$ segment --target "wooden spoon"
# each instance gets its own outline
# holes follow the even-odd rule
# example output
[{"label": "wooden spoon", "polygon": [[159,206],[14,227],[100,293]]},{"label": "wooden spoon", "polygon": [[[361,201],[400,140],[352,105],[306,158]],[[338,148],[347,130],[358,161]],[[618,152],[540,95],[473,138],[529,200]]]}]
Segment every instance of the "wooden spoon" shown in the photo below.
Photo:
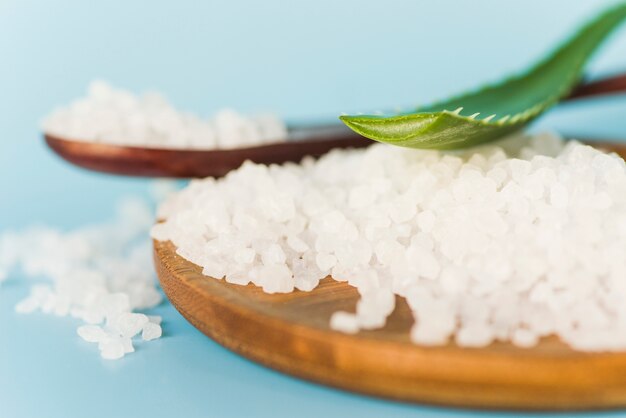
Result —
[{"label": "wooden spoon", "polygon": [[188,178],[213,176],[220,177],[237,168],[246,160],[264,164],[282,163],[290,161],[298,162],[306,155],[319,156],[334,148],[357,148],[371,145],[372,141],[355,133],[344,125],[337,124],[332,126],[296,127],[288,129],[288,141],[245,148],[210,150],[172,149],[124,146],[65,139],[48,134],[44,134],[46,142],[53,151],[67,161],[75,165],[91,170],[114,174],[137,176]]},{"label": "wooden spoon", "polygon": [[[396,308],[383,328],[350,335],[332,330],[329,325],[331,315],[338,310],[353,312],[359,298],[357,290],[346,283],[326,278],[311,292],[297,291],[285,294],[268,294],[254,285],[241,286],[204,276],[202,268],[181,257],[172,243],[153,241],[155,267],[163,290],[174,307],[196,328],[225,347],[258,363],[301,378],[347,390],[404,401],[476,408],[553,411],[626,407],[626,353],[589,353],[574,351],[554,336],[542,339],[534,348],[520,348],[508,343],[497,342],[483,348],[462,348],[453,343],[436,347],[417,346],[410,341],[409,333],[414,320],[406,301],[397,297]],[[593,142],[596,146],[626,156],[626,142]]]},{"label": "wooden spoon", "polygon": [[[63,138],[44,133],[45,141],[52,150],[62,158],[75,165],[91,170],[114,174],[136,176],[190,178],[197,177],[220,177],[237,168],[246,160],[266,164],[300,161],[306,155],[319,156],[334,148],[359,148],[371,145],[372,141],[358,135],[344,125],[338,123],[334,125],[324,125],[304,127],[289,127],[287,141],[245,148],[210,150],[174,149],[123,146]],[[580,85],[566,100],[572,100],[626,91],[626,74]],[[615,143],[605,144],[610,149],[619,148],[618,153],[624,157],[623,146]]]},{"label": "wooden spoon", "polygon": [[589,353],[574,351],[555,337],[544,338],[535,348],[520,348],[507,343],[496,342],[485,348],[463,348],[451,343],[445,346],[425,347],[412,344],[408,335],[414,320],[406,301],[398,297],[396,308],[384,328],[351,335],[332,330],[329,326],[330,316],[337,310],[354,311],[359,296],[357,290],[346,283],[327,278],[312,292],[297,291],[285,294],[267,294],[254,285],[241,286],[204,276],[200,267],[180,257],[172,243],[154,241],[155,265],[161,285],[168,298],[180,313],[199,330],[227,348],[252,360],[280,371],[316,382],[348,390],[400,400],[451,406],[524,410],[576,410],[626,407],[626,353]]}]

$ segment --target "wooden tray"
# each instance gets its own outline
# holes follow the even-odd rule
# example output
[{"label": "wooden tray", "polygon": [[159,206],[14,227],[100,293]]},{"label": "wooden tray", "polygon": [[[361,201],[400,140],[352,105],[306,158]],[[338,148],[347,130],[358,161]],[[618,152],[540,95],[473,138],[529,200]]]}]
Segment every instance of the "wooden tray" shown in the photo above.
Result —
[{"label": "wooden tray", "polygon": [[616,408],[626,406],[626,353],[587,354],[571,350],[555,338],[545,339],[534,349],[521,349],[508,344],[497,343],[483,349],[460,348],[452,344],[443,347],[427,348],[414,345],[409,341],[408,332],[413,320],[405,300],[398,300],[398,306],[384,329],[348,335],[331,330],[328,325],[331,314],[338,309],[354,310],[358,295],[355,289],[346,284],[327,279],[314,291],[269,295],[254,286],[239,286],[202,276],[200,268],[177,255],[173,244],[154,242],[154,253],[157,272],[166,295],[180,313],[202,332],[229,349],[259,363],[298,377],[348,390],[400,400],[455,406],[527,410],[564,410]]}]

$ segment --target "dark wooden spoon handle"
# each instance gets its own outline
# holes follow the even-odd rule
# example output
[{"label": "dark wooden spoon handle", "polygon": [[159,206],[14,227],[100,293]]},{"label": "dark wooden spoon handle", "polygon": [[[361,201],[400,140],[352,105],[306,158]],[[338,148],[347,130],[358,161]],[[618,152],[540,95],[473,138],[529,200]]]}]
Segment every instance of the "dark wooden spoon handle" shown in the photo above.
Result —
[{"label": "dark wooden spoon handle", "polygon": [[565,99],[566,101],[597,96],[626,92],[626,73],[586,83],[582,83]]}]

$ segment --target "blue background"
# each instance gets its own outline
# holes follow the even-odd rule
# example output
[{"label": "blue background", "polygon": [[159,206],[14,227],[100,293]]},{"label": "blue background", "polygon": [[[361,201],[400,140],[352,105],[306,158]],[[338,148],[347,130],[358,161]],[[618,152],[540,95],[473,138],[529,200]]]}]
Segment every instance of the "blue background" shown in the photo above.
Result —
[{"label": "blue background", "polygon": [[[142,1],[0,0],[0,230],[18,229],[37,222],[70,228],[111,218],[116,200],[124,194],[147,194],[148,181],[88,173],[62,163],[43,146],[38,127],[40,119],[54,107],[82,94],[90,80],[98,76],[136,92],[152,88],[163,91],[177,106],[205,115],[227,104],[241,110],[273,109],[290,120],[333,118],[341,112],[365,111],[427,102],[504,75],[529,63],[569,32],[574,25],[609,2],[596,0],[459,1],[278,1]],[[75,337],[76,320],[40,315],[16,315],[12,306],[27,293],[28,284],[16,276],[0,287],[0,418],[47,417],[228,417],[232,416],[313,417],[325,416],[400,417],[462,417],[486,415],[478,412],[401,404],[350,394],[293,379],[239,358],[196,331],[167,303],[156,310],[164,316],[164,339],[140,346],[137,353],[116,362],[101,361],[95,347]],[[626,96],[564,106],[540,121],[538,127],[556,129],[573,134],[626,139]],[[626,33],[623,29],[589,68],[593,76],[626,69]],[[587,415],[622,416],[621,411]]]}]

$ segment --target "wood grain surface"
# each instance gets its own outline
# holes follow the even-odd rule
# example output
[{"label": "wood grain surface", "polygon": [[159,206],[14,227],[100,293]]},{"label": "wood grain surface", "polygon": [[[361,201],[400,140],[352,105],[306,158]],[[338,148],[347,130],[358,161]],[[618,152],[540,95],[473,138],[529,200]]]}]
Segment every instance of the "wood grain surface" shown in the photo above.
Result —
[{"label": "wood grain surface", "polygon": [[384,329],[348,335],[331,330],[328,325],[331,314],[338,309],[354,311],[358,295],[354,288],[327,278],[315,291],[268,295],[255,286],[240,286],[203,276],[200,268],[177,255],[171,243],[154,242],[155,263],[160,282],[168,298],[180,313],[202,332],[229,349],[261,364],[304,379],[352,391],[399,400],[442,405],[498,409],[531,410],[561,410],[606,409],[626,406],[626,353],[604,353],[592,354],[573,351],[554,338],[544,339],[536,348],[524,349],[499,342],[482,349],[461,348],[453,344],[430,348],[415,345],[410,342],[408,332],[413,320],[405,300],[398,299],[398,305]]}]

